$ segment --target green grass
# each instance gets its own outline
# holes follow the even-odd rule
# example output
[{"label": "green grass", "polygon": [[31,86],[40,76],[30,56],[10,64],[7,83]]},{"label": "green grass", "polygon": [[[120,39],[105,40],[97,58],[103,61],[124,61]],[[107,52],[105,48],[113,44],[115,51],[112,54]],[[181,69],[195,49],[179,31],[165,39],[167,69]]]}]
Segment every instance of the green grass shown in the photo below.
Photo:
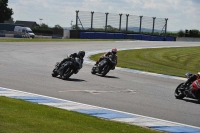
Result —
[{"label": "green grass", "polygon": [[89,41],[117,41],[113,39],[45,39],[35,38],[31,39],[27,38],[0,38],[0,42],[76,42],[80,41],[82,42],[86,41],[84,42]]},{"label": "green grass", "polygon": [[153,130],[136,126],[123,123],[116,122],[105,120],[99,118],[86,115],[75,112],[69,111],[64,110],[43,105],[41,105],[20,100],[13,99],[5,97],[0,96],[0,133],[154,133],[158,132]]},{"label": "green grass", "polygon": [[[151,72],[163,74],[172,75],[176,76],[183,77],[186,72],[197,73],[200,69],[200,47],[184,47],[180,48],[161,48],[145,49],[131,50],[119,51],[117,55],[118,55],[118,62],[117,66],[120,67],[134,69]],[[96,61],[103,53],[91,56],[91,59]]]}]

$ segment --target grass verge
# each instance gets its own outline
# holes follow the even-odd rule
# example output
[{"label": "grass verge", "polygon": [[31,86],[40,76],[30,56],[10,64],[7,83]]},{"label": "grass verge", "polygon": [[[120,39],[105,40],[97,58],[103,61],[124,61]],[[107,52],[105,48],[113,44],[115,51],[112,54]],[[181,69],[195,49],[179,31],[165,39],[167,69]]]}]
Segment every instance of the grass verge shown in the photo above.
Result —
[{"label": "grass verge", "polygon": [[111,39],[44,39],[36,38],[30,39],[32,38],[28,39],[30,38],[0,38],[0,42],[76,42],[80,41],[82,42],[86,41],[84,42],[91,41],[115,41],[117,40]]},{"label": "grass verge", "polygon": [[46,106],[19,100],[9,98],[0,96],[0,133],[69,133],[125,133],[159,133],[153,130],[123,123],[116,122],[105,120],[79,113]]},{"label": "grass verge", "polygon": [[[120,67],[134,69],[150,72],[158,73],[163,74],[172,75],[176,76],[183,77],[186,72],[196,73],[199,71],[200,65],[200,47],[183,47],[179,48],[157,48],[147,49],[129,50],[119,51],[117,55],[118,55],[118,62],[117,66]],[[91,59],[96,61],[103,53],[95,55],[94,55],[90,57]]]}]

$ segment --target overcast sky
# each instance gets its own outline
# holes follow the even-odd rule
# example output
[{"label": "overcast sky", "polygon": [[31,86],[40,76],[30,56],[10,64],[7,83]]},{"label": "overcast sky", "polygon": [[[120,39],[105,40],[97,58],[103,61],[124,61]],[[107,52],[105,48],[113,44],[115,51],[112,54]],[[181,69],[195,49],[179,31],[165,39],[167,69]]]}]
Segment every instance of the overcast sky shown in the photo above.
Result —
[{"label": "overcast sky", "polygon": [[40,24],[39,18],[43,18],[42,23],[47,24],[52,27],[57,24],[61,25],[63,27],[70,27],[71,20],[73,20],[73,24],[75,24],[75,17],[76,15],[75,10],[84,11],[90,11],[106,13],[105,12],[120,14],[119,13],[125,14],[136,15],[140,16],[140,15],[152,17],[163,18],[168,18],[168,31],[176,31],[188,29],[196,29],[200,30],[200,0],[9,0],[8,7],[12,8],[14,12],[13,19],[14,17],[14,21],[18,20],[29,21],[35,21]]}]

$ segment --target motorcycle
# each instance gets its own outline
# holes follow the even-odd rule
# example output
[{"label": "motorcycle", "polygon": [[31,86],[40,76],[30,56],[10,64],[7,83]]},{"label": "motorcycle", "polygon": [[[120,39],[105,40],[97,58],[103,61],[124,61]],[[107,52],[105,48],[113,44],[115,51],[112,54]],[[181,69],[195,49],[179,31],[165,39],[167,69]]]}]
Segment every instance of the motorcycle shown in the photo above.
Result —
[{"label": "motorcycle", "polygon": [[[194,83],[198,81],[196,80],[190,83],[188,84],[190,85],[184,86],[184,82],[179,84],[177,88],[175,90],[174,94],[177,99],[184,99],[182,98],[186,97],[194,99],[197,99],[199,104],[200,102],[200,89],[196,90],[193,92],[191,91],[194,86],[196,86],[195,84],[197,83]],[[192,76],[194,75],[192,74],[188,72],[188,73],[185,74],[186,78],[188,79]]]},{"label": "motorcycle", "polygon": [[58,68],[58,67],[60,63],[61,62],[57,62],[54,69],[53,68],[52,77],[56,77],[56,76],[60,75],[61,78],[65,80],[69,78],[69,77],[75,73],[75,74],[78,73],[79,69],[78,70],[77,66],[81,66],[80,69],[82,66],[82,64],[80,59],[78,58],[74,58],[76,59],[69,57],[65,62],[61,64],[60,68]]},{"label": "motorcycle", "polygon": [[102,74],[100,75],[104,77],[116,64],[116,60],[113,60],[113,55],[109,55],[108,58],[106,55],[103,60],[98,63],[97,65],[95,64],[92,69],[91,72],[93,74],[97,74],[95,73]]}]

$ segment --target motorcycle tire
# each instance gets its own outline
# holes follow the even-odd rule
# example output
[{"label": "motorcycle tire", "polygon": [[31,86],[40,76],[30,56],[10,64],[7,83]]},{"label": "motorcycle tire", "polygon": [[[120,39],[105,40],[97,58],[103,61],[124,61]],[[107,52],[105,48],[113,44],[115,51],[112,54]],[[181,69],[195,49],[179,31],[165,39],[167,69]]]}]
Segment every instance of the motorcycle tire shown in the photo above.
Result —
[{"label": "motorcycle tire", "polygon": [[109,71],[109,66],[105,66],[102,71],[102,77],[104,77]]},{"label": "motorcycle tire", "polygon": [[65,80],[69,78],[73,73],[72,71],[74,70],[70,70],[72,69],[68,66],[64,68],[64,72],[62,76],[62,79]]},{"label": "motorcycle tire", "polygon": [[182,99],[186,96],[180,91],[180,87],[185,83],[180,83],[182,84],[179,84],[177,88],[175,90],[174,94],[177,99]]},{"label": "motorcycle tire", "polygon": [[54,77],[58,76],[58,74],[55,70],[55,68],[52,73],[52,77]]},{"label": "motorcycle tire", "polygon": [[93,67],[91,71],[92,74],[96,74],[94,67]]},{"label": "motorcycle tire", "polygon": [[200,90],[198,93],[198,98],[197,98],[199,105],[200,103]]}]

